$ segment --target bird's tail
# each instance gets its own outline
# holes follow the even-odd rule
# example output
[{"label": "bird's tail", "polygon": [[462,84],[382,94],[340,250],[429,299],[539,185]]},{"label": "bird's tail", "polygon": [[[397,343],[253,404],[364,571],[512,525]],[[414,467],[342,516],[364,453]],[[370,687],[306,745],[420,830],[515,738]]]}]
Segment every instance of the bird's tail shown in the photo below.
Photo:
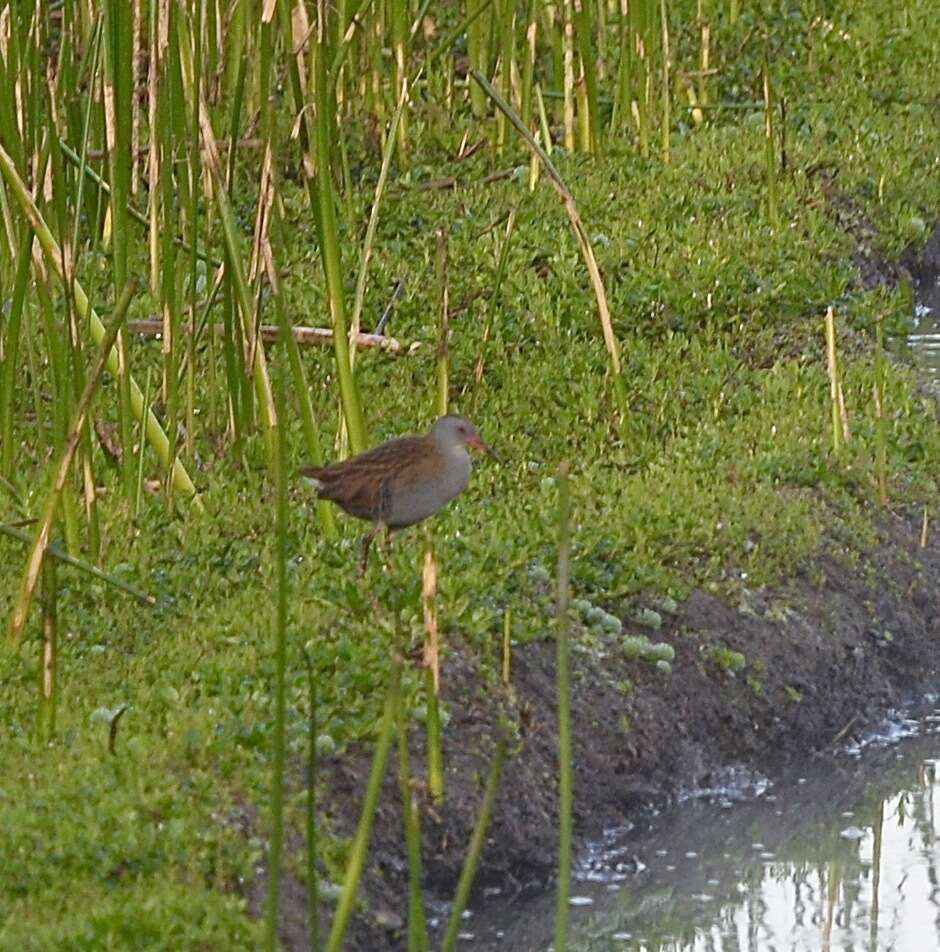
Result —
[{"label": "bird's tail", "polygon": [[302,477],[310,483],[315,490],[319,492],[325,488],[325,482],[323,475],[326,467],[310,466],[301,466],[299,470]]}]

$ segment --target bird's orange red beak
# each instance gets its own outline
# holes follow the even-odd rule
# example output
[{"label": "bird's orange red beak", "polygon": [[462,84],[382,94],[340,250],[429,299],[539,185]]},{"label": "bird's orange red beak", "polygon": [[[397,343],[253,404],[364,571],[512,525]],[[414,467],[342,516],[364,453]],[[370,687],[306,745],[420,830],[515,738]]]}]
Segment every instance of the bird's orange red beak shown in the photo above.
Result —
[{"label": "bird's orange red beak", "polygon": [[487,454],[499,462],[502,462],[501,458],[492,447],[488,444],[478,435],[472,435],[467,440],[468,445]]}]

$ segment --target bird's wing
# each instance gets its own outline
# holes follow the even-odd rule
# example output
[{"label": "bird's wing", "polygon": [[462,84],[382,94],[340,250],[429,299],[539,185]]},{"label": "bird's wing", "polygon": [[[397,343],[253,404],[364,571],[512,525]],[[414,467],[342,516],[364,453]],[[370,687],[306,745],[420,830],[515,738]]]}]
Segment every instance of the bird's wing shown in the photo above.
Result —
[{"label": "bird's wing", "polygon": [[404,469],[412,464],[415,458],[425,448],[422,437],[404,437],[389,441],[349,460],[324,467],[305,466],[300,469],[301,474],[316,482],[318,496],[335,502],[352,515],[365,519],[380,520],[387,507],[390,488]]}]

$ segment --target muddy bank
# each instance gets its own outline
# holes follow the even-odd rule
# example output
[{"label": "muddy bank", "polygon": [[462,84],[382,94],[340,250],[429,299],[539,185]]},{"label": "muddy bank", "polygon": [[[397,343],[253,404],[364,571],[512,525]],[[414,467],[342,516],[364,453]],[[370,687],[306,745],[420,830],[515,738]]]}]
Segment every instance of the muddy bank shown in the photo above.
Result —
[{"label": "muddy bank", "polygon": [[[751,591],[743,586],[731,602],[699,590],[668,614],[654,637],[675,648],[671,673],[625,658],[620,637],[606,636],[573,655],[575,830],[582,840],[654,806],[665,806],[689,786],[707,786],[715,773],[737,763],[772,774],[784,764],[864,733],[892,708],[940,682],[937,620],[940,615],[940,537],[935,535],[921,548],[921,513],[894,510],[879,517],[880,544],[859,560],[847,555],[836,539],[829,540],[821,555],[778,591]],[[500,886],[504,896],[551,880],[557,861],[557,773],[554,671],[554,640],[527,645],[514,653],[513,699],[505,704],[519,724],[519,736],[507,765],[475,887]],[[469,652],[454,644],[445,664],[444,693],[452,718],[446,732],[447,803],[440,813],[424,807],[422,821],[426,898],[444,921],[476,815],[496,736],[499,711]],[[407,881],[397,781],[391,764],[374,830],[369,865],[360,894],[365,902],[346,947],[374,951],[402,948]],[[328,795],[336,833],[353,835],[370,762],[363,756],[332,765]],[[306,949],[304,890],[288,879],[282,936],[286,949]],[[412,751],[415,776],[424,773],[423,751],[416,742]],[[625,620],[625,633],[651,633]],[[730,652],[744,655],[743,668]]]},{"label": "muddy bank", "polygon": [[[774,590],[749,590],[743,578],[730,598],[695,590],[681,606],[656,606],[663,625],[654,632],[631,621],[644,604],[603,606],[623,620],[623,633],[576,638],[572,660],[575,832],[581,843],[650,809],[667,806],[685,790],[719,783],[730,766],[773,774],[784,766],[862,735],[893,709],[940,684],[940,535],[932,532],[922,547],[922,512],[895,508],[874,514],[880,542],[861,557],[834,537],[786,585]],[[476,899],[489,887],[498,887],[503,898],[552,881],[557,861],[557,755],[554,639],[529,644],[514,651],[511,695],[483,681],[474,652],[451,636],[444,669],[443,693],[451,718],[444,737],[448,800],[440,812],[422,804],[422,848],[428,916],[444,925],[479,806],[501,719],[507,718],[518,727],[476,879]],[[361,907],[345,947],[370,952],[404,948],[407,876],[396,767],[392,757],[375,823],[368,867],[360,889]],[[861,282],[867,286],[909,278],[921,303],[935,308],[940,266],[940,226],[920,251],[909,250],[893,265],[871,250],[870,235],[850,210],[842,209],[843,226],[855,237]],[[326,799],[334,834],[353,836],[370,767],[369,752],[329,765]],[[281,937],[286,949],[308,949],[305,889],[289,874],[284,885]],[[676,655],[669,672],[624,656],[623,636],[642,635],[670,644]],[[425,775],[424,751],[416,731],[411,750],[413,775]],[[259,912],[264,888],[257,884],[250,904]],[[323,906],[320,922],[328,926],[331,908]]]}]

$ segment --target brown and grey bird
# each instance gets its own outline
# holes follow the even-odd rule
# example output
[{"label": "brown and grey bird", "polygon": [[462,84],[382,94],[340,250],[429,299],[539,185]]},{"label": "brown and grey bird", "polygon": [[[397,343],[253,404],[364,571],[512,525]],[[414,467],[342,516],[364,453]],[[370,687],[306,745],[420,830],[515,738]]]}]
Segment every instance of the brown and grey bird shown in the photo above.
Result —
[{"label": "brown and grey bird", "polygon": [[481,437],[474,425],[463,416],[445,415],[437,420],[427,435],[395,438],[346,461],[325,467],[301,466],[300,473],[309,480],[321,498],[334,502],[350,515],[374,523],[364,540],[359,574],[365,573],[370,543],[384,527],[389,533],[413,525],[436,513],[465,489],[471,473],[471,459],[466,447],[479,449],[498,459],[497,454]]}]

